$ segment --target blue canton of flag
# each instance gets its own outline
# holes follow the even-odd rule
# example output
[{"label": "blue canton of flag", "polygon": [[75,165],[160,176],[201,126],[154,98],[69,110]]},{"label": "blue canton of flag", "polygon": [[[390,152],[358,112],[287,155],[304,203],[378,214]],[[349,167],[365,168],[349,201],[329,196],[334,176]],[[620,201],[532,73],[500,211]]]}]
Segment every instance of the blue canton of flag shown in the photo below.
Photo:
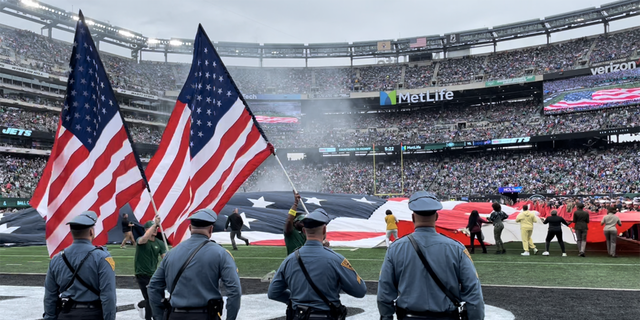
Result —
[{"label": "blue canton of flag", "polygon": [[65,102],[62,112],[62,125],[79,139],[90,152],[107,124],[118,112],[118,105],[97,50],[86,25],[80,20],[78,24],[78,31],[74,40],[72,54],[70,61],[70,73]]},{"label": "blue canton of flag", "polygon": [[222,117],[234,104],[238,100],[239,93],[234,83],[206,35],[202,32],[198,32],[194,45],[194,56],[190,73],[185,85],[178,99],[188,104],[191,111],[191,123],[190,142],[191,158],[195,157],[213,136],[218,123]]}]

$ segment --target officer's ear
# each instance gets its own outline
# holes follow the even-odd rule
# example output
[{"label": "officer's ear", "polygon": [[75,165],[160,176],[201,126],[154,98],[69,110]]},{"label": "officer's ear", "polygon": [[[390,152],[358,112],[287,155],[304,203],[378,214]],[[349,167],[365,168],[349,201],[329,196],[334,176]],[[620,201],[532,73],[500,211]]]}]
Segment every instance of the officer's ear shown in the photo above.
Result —
[{"label": "officer's ear", "polygon": [[412,219],[412,222],[415,223],[415,213],[412,213],[412,217],[411,215]]},{"label": "officer's ear", "polygon": [[91,227],[89,231],[90,237],[92,241],[95,239],[95,231],[94,227]]},{"label": "officer's ear", "polygon": [[192,233],[192,226],[190,223],[188,227],[190,233]]}]

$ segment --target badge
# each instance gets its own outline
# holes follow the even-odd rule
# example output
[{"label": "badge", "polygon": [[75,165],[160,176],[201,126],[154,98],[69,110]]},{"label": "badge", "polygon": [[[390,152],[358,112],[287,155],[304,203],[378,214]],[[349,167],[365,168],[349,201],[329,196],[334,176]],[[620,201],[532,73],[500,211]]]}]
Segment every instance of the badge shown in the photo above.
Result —
[{"label": "badge", "polygon": [[346,268],[355,272],[356,272],[357,279],[358,283],[361,283],[362,279],[361,278],[357,273],[353,267],[351,265],[349,261],[345,258],[340,265]]}]

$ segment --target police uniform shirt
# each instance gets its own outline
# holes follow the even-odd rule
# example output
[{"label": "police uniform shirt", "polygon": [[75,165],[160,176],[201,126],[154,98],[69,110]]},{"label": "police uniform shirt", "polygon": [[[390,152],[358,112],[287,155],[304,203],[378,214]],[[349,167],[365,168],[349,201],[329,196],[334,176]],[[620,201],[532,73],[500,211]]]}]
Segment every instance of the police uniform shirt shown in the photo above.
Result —
[{"label": "police uniform shirt", "polygon": [[[381,320],[392,320],[394,312],[394,299],[400,308],[416,312],[444,312],[456,310],[454,305],[431,278],[408,238],[403,237],[392,244],[388,250],[383,263],[379,280],[377,298]],[[466,302],[469,319],[484,319],[484,304],[480,282],[471,258],[463,245],[456,241],[436,233],[435,228],[427,227],[416,228],[413,236],[418,244],[434,272],[451,292],[462,301]]]},{"label": "police uniform shirt", "polygon": [[[68,290],[60,294],[64,298],[69,298],[78,302],[89,302],[101,300],[103,315],[104,320],[113,320],[116,316],[116,305],[115,262],[107,251],[101,248],[92,252],[77,274],[88,284],[101,292],[99,297],[84,286],[76,279]],[[59,253],[52,258],[46,275],[44,304],[45,314],[44,319],[57,319],[56,310],[56,305],[59,293],[67,286],[73,275]],[[88,252],[96,248],[89,240],[74,240],[73,244],[63,251],[72,266],[76,269]]]},{"label": "police uniform shirt", "polygon": [[[366,287],[365,283],[344,257],[330,249],[323,246],[320,241],[308,241],[298,250],[311,279],[328,300],[338,305],[340,298],[339,294],[341,290],[354,297],[362,298],[366,293]],[[268,292],[269,299],[287,303],[291,299],[294,310],[298,305],[311,307],[322,310],[330,309],[310,286],[301,269],[294,252],[286,258],[280,266],[269,287]]]},{"label": "police uniform shirt", "polygon": [[[241,286],[236,265],[231,253],[216,243],[209,243],[200,250],[186,268],[179,279],[170,301],[173,308],[206,307],[210,299],[223,299],[219,289],[219,279],[223,282],[228,297],[226,305],[228,320],[235,320],[240,307],[241,297]],[[190,238],[184,241],[167,253],[165,257],[151,279],[148,288],[149,299],[153,310],[154,317],[161,319],[164,312],[161,308],[161,301],[164,297],[164,290],[171,292],[174,279],[182,266],[201,243],[209,240],[205,235],[193,234]]]}]

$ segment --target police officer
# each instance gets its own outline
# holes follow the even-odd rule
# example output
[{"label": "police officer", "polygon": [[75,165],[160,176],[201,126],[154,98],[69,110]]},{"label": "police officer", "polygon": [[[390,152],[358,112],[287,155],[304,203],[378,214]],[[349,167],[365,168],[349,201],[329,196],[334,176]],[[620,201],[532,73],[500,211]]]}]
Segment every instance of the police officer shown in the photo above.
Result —
[{"label": "police officer", "polygon": [[[113,320],[116,316],[115,262],[108,252],[104,248],[93,246],[92,241],[95,235],[94,226],[98,218],[96,212],[87,211],[77,216],[67,223],[70,227],[73,240],[73,244],[52,258],[47,273],[45,283],[44,310],[44,319],[98,319]],[[72,277],[77,270],[77,276]]]},{"label": "police officer", "polygon": [[[165,312],[170,311],[169,319],[194,320],[218,320],[222,312],[222,296],[218,286],[221,279],[228,297],[227,302],[227,319],[232,320],[236,319],[240,306],[241,296],[241,287],[236,265],[231,253],[210,239],[218,215],[212,209],[202,209],[193,214],[190,218],[190,227],[191,237],[167,253],[165,257],[151,279],[148,288],[148,292],[154,318],[158,320],[163,318]],[[173,286],[176,276],[191,256],[204,242],[204,244],[187,265],[175,286]],[[165,289],[171,293],[169,306],[163,304],[164,293]]]},{"label": "police officer", "polygon": [[[269,299],[291,304],[287,319],[304,319],[308,314],[311,319],[342,319],[337,313],[343,312],[346,317],[346,308],[340,305],[339,294],[341,290],[354,297],[363,298],[366,292],[366,287],[364,282],[347,260],[341,255],[328,248],[324,247],[322,243],[326,236],[326,225],[332,220],[323,209],[316,209],[302,220],[307,240],[303,247],[288,256],[282,263],[269,286],[268,293]],[[330,307],[314,290],[305,276],[298,261],[297,253],[303,262],[310,278],[318,289],[335,308],[333,314]]]},{"label": "police officer", "polygon": [[[453,313],[457,308],[432,279],[408,238],[404,237],[392,243],[386,254],[382,267],[378,285],[377,299],[381,320],[392,320],[395,311],[394,302],[398,309],[398,319],[455,319]],[[419,191],[410,197],[409,209],[413,211],[412,217],[415,227],[413,237],[434,272],[447,289],[457,298],[466,303],[469,319],[484,319],[484,303],[479,279],[469,253],[461,243],[437,233],[435,227],[438,216],[437,211],[443,208],[435,196],[424,191]]]}]

